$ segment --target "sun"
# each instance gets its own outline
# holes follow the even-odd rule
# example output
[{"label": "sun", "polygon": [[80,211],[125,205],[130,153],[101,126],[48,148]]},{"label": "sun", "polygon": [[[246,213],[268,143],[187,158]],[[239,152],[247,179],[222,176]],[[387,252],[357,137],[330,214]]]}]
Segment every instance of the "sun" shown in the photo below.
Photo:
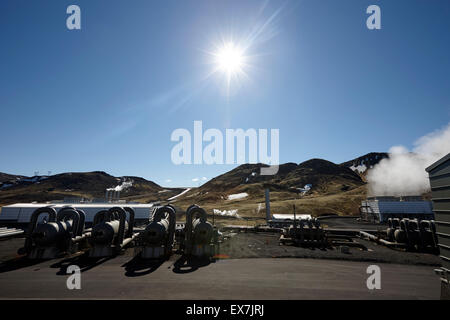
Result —
[{"label": "sun", "polygon": [[226,73],[229,77],[243,72],[243,67],[245,63],[245,58],[242,50],[232,42],[228,42],[218,49],[216,53],[214,54],[215,58],[215,62],[219,71]]},{"label": "sun", "polygon": [[216,79],[220,81],[220,86],[224,85],[225,93],[226,96],[230,96],[237,92],[238,89],[242,87],[245,82],[249,80],[249,76],[247,73],[252,66],[252,56],[248,55],[249,45],[244,41],[235,42],[231,39],[227,41],[222,40],[220,43],[213,43],[214,49],[210,51],[205,51],[209,57],[208,63],[212,65],[213,67],[212,71],[206,76],[208,78],[213,75],[217,75]]}]

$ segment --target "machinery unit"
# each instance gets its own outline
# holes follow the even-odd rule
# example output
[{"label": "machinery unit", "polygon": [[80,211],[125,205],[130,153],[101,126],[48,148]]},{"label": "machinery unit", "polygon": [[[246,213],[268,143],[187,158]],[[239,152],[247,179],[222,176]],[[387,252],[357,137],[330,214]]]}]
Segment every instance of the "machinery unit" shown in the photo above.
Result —
[{"label": "machinery unit", "polygon": [[406,248],[410,250],[425,251],[427,250],[438,251],[438,242],[435,224],[434,220],[427,220],[409,219],[405,218],[400,220],[399,218],[388,218],[388,227],[386,231],[387,239],[390,242],[394,242],[406,245]]},{"label": "machinery unit", "polygon": [[216,249],[218,242],[218,232],[207,220],[207,214],[205,210],[196,205],[191,205],[186,211],[186,223],[184,231],[184,239],[180,246],[186,255],[200,257],[210,257],[215,255]]},{"label": "machinery unit", "polygon": [[[85,214],[82,210],[78,210],[72,207],[64,207],[57,213],[55,209],[50,207],[43,207],[34,211],[31,217],[31,221],[28,228],[25,239],[25,244],[23,248],[19,249],[19,254],[26,254],[29,259],[51,259],[56,257],[60,254],[66,252],[74,252],[77,248],[77,244],[82,240],[87,238],[91,235],[89,230],[84,231]],[[39,223],[39,218],[45,216],[45,218]]]},{"label": "machinery unit", "polygon": [[140,233],[136,239],[135,255],[139,255],[142,259],[151,259],[149,258],[157,259],[170,256],[174,244],[174,240],[176,223],[176,211],[174,207],[170,205],[159,207],[154,211],[149,224],[146,227],[144,231]]},{"label": "machinery unit", "polygon": [[309,247],[319,247],[323,248],[327,246],[327,238],[325,233],[318,219],[312,218],[310,219],[306,219],[294,220],[294,224],[289,227],[283,229],[282,233],[280,237],[280,243],[284,244],[291,243],[295,245]]},{"label": "machinery unit", "polygon": [[[95,258],[112,256],[119,253],[121,249],[128,245],[133,240],[135,236],[133,232],[134,222],[134,210],[128,207],[114,207],[107,210],[102,210],[97,213],[94,218],[92,230],[92,235],[89,240],[92,248],[90,250],[89,257]],[[128,222],[126,219],[126,215],[127,211],[129,215]]]}]

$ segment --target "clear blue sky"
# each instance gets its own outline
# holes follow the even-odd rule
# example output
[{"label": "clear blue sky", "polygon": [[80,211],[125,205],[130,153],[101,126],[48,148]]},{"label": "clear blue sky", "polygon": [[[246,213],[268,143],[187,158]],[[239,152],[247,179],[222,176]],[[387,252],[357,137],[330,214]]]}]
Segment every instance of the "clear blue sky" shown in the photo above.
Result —
[{"label": "clear blue sky", "polygon": [[[447,124],[450,118],[450,0],[421,1],[333,0],[328,1],[196,0],[133,1],[95,0],[50,1],[2,0],[0,4],[0,131],[0,171],[28,175],[35,173],[102,170],[117,176],[130,175],[142,176],[165,186],[184,186],[197,185],[192,178],[213,177],[231,169],[236,165],[173,165],[170,158],[171,150],[175,143],[170,141],[172,130],[179,128],[192,129],[194,120],[202,120],[204,128],[269,128],[280,128],[280,162],[301,162],[311,158],[323,158],[339,163],[372,151],[386,151],[393,145],[403,144],[409,147],[418,138]],[[225,94],[220,74],[205,77],[212,69],[208,52],[222,38],[242,39],[268,22],[248,51],[250,66],[245,70],[249,78],[235,86],[230,95]],[[371,3],[381,6],[382,30],[367,30],[365,10]],[[66,9],[72,3],[81,7],[82,30],[70,31],[66,28]]]}]

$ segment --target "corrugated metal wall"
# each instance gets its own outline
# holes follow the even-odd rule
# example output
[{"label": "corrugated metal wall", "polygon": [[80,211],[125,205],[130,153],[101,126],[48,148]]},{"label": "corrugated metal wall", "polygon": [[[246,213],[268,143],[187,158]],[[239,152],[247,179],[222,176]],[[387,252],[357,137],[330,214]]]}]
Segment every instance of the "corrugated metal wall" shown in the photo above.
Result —
[{"label": "corrugated metal wall", "polygon": [[442,266],[450,271],[450,154],[445,157],[426,169],[428,170],[432,194],[433,209],[435,213],[436,225],[441,256],[443,260]]},{"label": "corrugated metal wall", "polygon": [[381,222],[387,221],[388,218],[393,217],[403,217],[412,218],[429,219],[433,219],[433,213],[432,206],[431,202],[427,201],[395,201],[383,196],[382,200],[362,200],[361,210],[363,213],[370,214],[372,213],[376,215]]}]

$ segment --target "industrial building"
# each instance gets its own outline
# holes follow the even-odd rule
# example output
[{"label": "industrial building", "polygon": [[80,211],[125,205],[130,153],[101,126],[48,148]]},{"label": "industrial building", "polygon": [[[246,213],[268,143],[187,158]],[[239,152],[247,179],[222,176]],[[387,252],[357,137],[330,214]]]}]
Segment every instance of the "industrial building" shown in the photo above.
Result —
[{"label": "industrial building", "polygon": [[440,251],[440,256],[442,259],[442,267],[440,271],[441,279],[441,297],[444,299],[450,299],[450,286],[449,282],[450,272],[450,153],[433,164],[426,169],[429,175],[430,185],[431,185],[433,209],[436,217],[436,229],[438,237],[438,244]]},{"label": "industrial building", "polygon": [[384,196],[382,197],[370,197],[362,201],[360,208],[361,220],[377,222],[381,223],[385,222],[390,218],[408,218],[412,219],[416,218],[420,220],[434,220],[434,215],[431,201],[420,200],[422,198],[417,196],[401,197],[390,197]]},{"label": "industrial building", "polygon": [[[118,203],[112,202],[107,202],[103,203],[30,203],[20,203],[2,207],[0,213],[0,222],[3,225],[24,225],[29,223],[32,213],[37,209],[43,207],[49,207],[53,208],[57,211],[63,207],[72,206],[84,211],[86,215],[86,223],[92,223],[96,213],[102,210],[108,210],[111,208],[118,206]],[[148,221],[150,213],[150,209],[154,206],[152,204],[126,203],[126,206],[132,208],[135,213],[135,221]]]}]

